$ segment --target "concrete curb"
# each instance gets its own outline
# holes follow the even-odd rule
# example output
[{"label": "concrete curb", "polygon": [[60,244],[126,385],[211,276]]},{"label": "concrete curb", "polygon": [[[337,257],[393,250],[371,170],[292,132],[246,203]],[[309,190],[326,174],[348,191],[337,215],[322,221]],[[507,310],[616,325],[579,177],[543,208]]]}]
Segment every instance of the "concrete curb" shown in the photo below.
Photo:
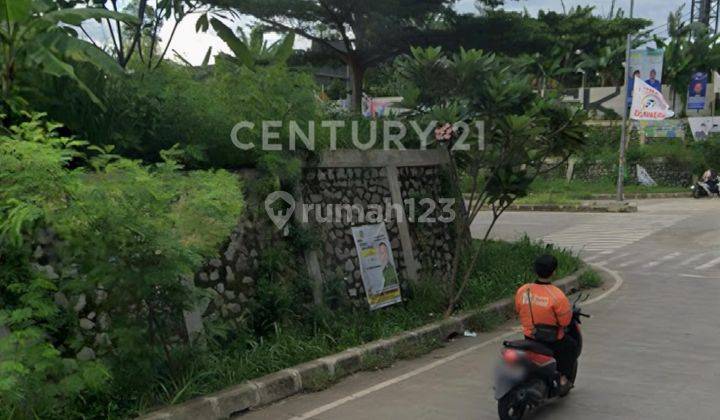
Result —
[{"label": "concrete curb", "polygon": [[593,203],[591,204],[569,204],[565,205],[551,204],[516,204],[508,207],[506,211],[526,211],[549,212],[565,212],[588,213],[633,213],[638,211],[637,205],[629,203]]},{"label": "concrete curb", "polygon": [[[226,419],[252,409],[267,405],[305,391],[316,391],[318,382],[336,381],[368,367],[367,363],[377,357],[393,361],[400,359],[407,349],[420,348],[424,344],[446,341],[449,337],[461,334],[467,329],[475,329],[482,327],[487,316],[500,317],[505,320],[514,316],[514,301],[510,297],[487,305],[479,310],[469,311],[411,330],[389,338],[375,341],[331,355],[314,360],[234,386],[206,396],[196,398],[181,404],[167,407],[139,417],[144,420],[171,419],[175,420]],[[578,277],[588,268],[582,268],[573,274],[553,283],[566,293],[579,288]]]},{"label": "concrete curb", "polygon": [[[624,193],[626,199],[653,199],[676,198],[692,198],[692,192],[677,192],[675,193]],[[616,195],[612,194],[593,194],[592,197],[593,199],[606,200],[610,200],[615,199]]]}]

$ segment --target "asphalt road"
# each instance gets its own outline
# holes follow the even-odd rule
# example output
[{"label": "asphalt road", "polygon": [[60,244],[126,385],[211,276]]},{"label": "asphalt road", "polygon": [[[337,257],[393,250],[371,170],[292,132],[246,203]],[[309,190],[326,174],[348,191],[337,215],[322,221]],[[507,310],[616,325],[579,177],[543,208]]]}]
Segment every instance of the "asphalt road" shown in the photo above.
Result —
[{"label": "asphalt road", "polygon": [[[585,344],[576,387],[569,397],[543,408],[528,418],[537,419],[715,419],[720,418],[720,305],[720,200],[701,200],[643,200],[637,214],[616,214],[509,213],[503,216],[494,233],[495,237],[510,239],[524,235],[575,250],[585,259],[611,271],[623,280],[621,287],[583,309],[594,316],[584,324]],[[388,369],[357,374],[322,392],[297,396],[257,411],[243,415],[243,419],[375,419],[409,420],[434,419],[496,419],[496,405],[492,395],[492,369],[498,358],[502,336],[517,334],[515,323],[509,323],[494,332],[457,340],[419,359],[400,362]],[[487,215],[482,215],[473,225],[473,233],[479,236],[487,223]]]}]

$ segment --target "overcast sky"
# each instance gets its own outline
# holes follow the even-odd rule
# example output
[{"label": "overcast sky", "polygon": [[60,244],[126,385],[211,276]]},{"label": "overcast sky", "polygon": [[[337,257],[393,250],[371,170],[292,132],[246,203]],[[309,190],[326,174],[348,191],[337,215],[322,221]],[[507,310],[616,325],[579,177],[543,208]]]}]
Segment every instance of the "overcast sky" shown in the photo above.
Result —
[{"label": "overcast sky", "polygon": [[[179,27],[171,45],[171,50],[176,50],[186,59],[194,64],[200,64],[208,48],[212,45],[214,53],[228,50],[223,42],[211,32],[197,34],[195,30],[196,15],[192,15],[185,18]],[[649,19],[654,22],[654,26],[662,25],[666,22],[668,14],[684,4],[689,4],[689,0],[635,0],[635,16]],[[506,0],[505,9],[518,11],[527,10],[531,15],[535,16],[539,10],[548,10],[563,11],[562,0]],[[585,6],[595,6],[598,14],[606,15],[610,10],[613,0],[564,0],[565,7],[569,9],[578,5]],[[470,13],[476,11],[474,0],[458,0],[456,7],[458,11]],[[616,0],[616,6],[624,9],[627,14],[631,0]],[[161,36],[164,40],[168,38],[172,26],[169,21],[161,32]],[[298,39],[295,46],[299,48],[309,44],[304,40]],[[106,30],[105,28],[93,28],[92,34],[97,35]],[[689,6],[685,6],[684,13],[689,14]],[[172,52],[167,55],[172,58]],[[125,0],[120,3],[128,2]]]}]

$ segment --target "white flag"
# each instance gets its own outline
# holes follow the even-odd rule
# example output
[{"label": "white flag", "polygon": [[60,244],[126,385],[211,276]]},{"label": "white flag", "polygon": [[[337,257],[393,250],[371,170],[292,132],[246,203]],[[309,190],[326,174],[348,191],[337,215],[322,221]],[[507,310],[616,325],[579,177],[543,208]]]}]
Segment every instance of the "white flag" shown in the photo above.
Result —
[{"label": "white flag", "polygon": [[641,79],[636,77],[634,83],[631,111],[630,112],[630,118],[636,120],[663,120],[667,118],[672,117],[674,113],[665,99],[660,92],[645,82]]},{"label": "white flag", "polygon": [[637,177],[640,184],[644,186],[656,186],[657,184],[649,174],[646,169],[638,164],[636,168]]}]

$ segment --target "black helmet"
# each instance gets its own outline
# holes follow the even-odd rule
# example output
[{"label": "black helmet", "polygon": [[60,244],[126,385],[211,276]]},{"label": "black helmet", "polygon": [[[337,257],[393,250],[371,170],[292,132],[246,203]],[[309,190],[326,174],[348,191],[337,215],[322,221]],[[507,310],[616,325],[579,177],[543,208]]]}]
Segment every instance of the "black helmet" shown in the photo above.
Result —
[{"label": "black helmet", "polygon": [[534,270],[537,275],[542,279],[547,279],[551,277],[557,269],[558,263],[557,259],[554,256],[547,254],[539,256],[534,263]]}]

